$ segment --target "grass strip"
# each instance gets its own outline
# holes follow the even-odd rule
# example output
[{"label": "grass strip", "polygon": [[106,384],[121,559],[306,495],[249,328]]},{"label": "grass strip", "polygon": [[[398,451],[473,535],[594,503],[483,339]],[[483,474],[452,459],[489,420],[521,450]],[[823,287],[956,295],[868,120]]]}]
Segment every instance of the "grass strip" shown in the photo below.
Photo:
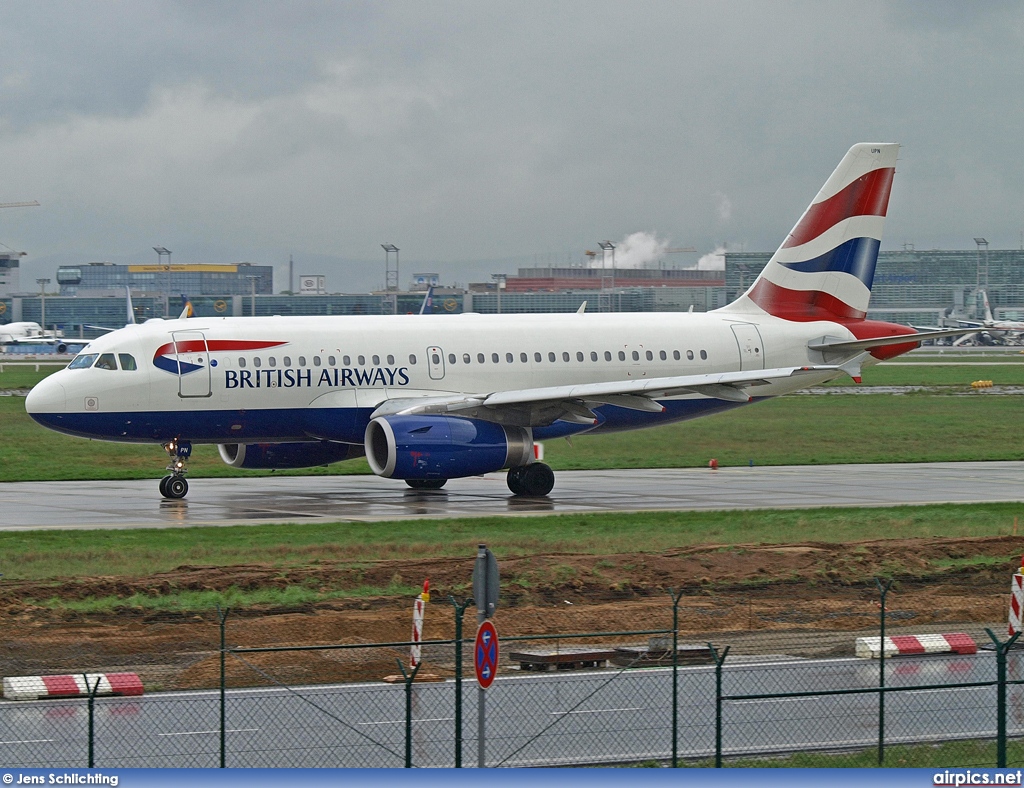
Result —
[{"label": "grass strip", "polygon": [[[1024,460],[1024,443],[1007,438],[1007,425],[1019,423],[1024,409],[1020,398],[973,392],[964,396],[868,395],[790,396],[763,402],[711,417],[633,432],[575,437],[571,446],[562,440],[547,441],[545,459],[555,470],[632,468],[699,467],[713,457],[722,465],[790,465],[794,464]],[[64,436],[38,426],[24,411],[24,399],[17,397],[0,397],[0,481],[22,481],[159,478],[167,459],[159,446],[111,443]],[[271,472],[237,470],[222,464],[215,446],[197,444],[190,465],[190,477],[231,477],[267,475]],[[364,459],[319,468],[273,472],[285,475],[341,475],[370,473]]]},{"label": "grass strip", "polygon": [[559,515],[518,518],[497,517],[361,523],[333,523],[121,530],[0,532],[0,569],[9,580],[43,580],[80,577],[144,577],[190,565],[219,567],[256,564],[285,569],[329,562],[352,566],[380,560],[458,557],[472,558],[478,543],[485,542],[501,557],[559,553],[600,555],[660,552],[697,545],[789,544],[810,542],[843,543],[886,538],[1003,536],[1013,534],[1014,519],[1024,517],[1024,503],[710,512],[657,512]]}]

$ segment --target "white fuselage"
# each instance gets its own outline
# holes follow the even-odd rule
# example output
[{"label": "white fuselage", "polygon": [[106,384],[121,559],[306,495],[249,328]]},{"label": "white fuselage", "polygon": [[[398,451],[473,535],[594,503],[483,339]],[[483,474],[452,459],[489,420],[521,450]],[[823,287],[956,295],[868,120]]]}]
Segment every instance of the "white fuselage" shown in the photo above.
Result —
[{"label": "white fuselage", "polygon": [[[165,442],[176,438],[196,443],[265,442],[318,439],[360,443],[371,411],[385,400],[457,393],[485,394],[497,391],[821,364],[821,356],[807,348],[808,341],[823,336],[854,338],[846,327],[829,321],[795,323],[766,315],[740,315],[707,313],[307,317],[157,319],[115,331],[91,342],[82,352],[121,359],[113,368],[68,368],[47,378],[31,392],[26,407],[33,417],[50,428],[86,437],[127,442]],[[604,405],[600,424],[585,426],[558,423],[533,430],[538,438],[596,430],[633,429],[701,415],[737,405],[697,394],[660,399],[666,410],[660,415]],[[837,370],[822,371],[757,387],[755,399],[780,395],[838,376]]]}]

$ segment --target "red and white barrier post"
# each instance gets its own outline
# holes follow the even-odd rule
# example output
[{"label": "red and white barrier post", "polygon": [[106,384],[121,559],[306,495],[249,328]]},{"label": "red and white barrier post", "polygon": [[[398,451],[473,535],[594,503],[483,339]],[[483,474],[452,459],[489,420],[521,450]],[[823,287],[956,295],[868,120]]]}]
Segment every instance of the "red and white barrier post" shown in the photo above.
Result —
[{"label": "red and white barrier post", "polygon": [[422,593],[415,598],[413,612],[412,643],[410,655],[410,668],[415,669],[421,660],[422,627],[423,623],[425,605],[429,600],[429,579],[425,579]]},{"label": "red and white barrier post", "polygon": [[1024,611],[1024,558],[1022,558],[1022,565],[1018,572],[1013,575],[1011,589],[1011,597],[1009,613],[1008,629],[1008,633],[1011,637],[1024,629],[1022,626],[1022,611]]}]

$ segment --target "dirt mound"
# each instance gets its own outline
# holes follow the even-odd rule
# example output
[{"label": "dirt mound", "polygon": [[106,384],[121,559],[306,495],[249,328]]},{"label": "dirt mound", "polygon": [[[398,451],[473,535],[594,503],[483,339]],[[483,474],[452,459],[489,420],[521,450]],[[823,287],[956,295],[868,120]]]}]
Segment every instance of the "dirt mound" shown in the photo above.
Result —
[{"label": "dirt mound", "polygon": [[[772,633],[817,632],[805,645],[786,644],[786,653],[847,653],[851,648],[850,632],[872,629],[878,622],[878,593],[873,577],[899,576],[888,599],[889,622],[926,631],[932,625],[953,623],[978,630],[982,622],[1005,621],[1010,575],[1019,567],[1020,539],[1004,538],[878,540],[845,545],[814,542],[784,545],[705,545],[652,554],[636,553],[598,556],[561,553],[544,553],[501,559],[502,599],[496,621],[503,636],[669,629],[673,618],[669,589],[682,594],[678,609],[680,633],[698,642],[712,637],[736,643],[759,637],[765,648],[777,648]],[[65,578],[45,582],[5,581],[0,588],[4,625],[0,641],[0,671],[4,676],[89,670],[138,670],[150,688],[214,687],[220,678],[219,626],[216,611],[153,613],[127,605],[111,614],[79,614],[42,605],[44,600],[165,595],[184,590],[251,590],[299,585],[336,596],[324,602],[288,607],[257,607],[232,611],[226,626],[227,645],[252,647],[403,642],[410,637],[410,598],[345,596],[347,591],[398,584],[415,587],[429,576],[434,596],[427,612],[427,638],[446,639],[454,636],[454,613],[448,596],[467,597],[474,559],[391,560],[350,565],[340,562],[290,569],[258,565],[219,567],[187,566],[145,577]],[[228,657],[228,683],[238,685],[377,679],[397,671],[396,659],[408,660],[406,648],[255,654]],[[451,647],[434,647],[432,673],[450,672],[454,654]],[[476,625],[472,608],[464,619],[468,638]]]}]

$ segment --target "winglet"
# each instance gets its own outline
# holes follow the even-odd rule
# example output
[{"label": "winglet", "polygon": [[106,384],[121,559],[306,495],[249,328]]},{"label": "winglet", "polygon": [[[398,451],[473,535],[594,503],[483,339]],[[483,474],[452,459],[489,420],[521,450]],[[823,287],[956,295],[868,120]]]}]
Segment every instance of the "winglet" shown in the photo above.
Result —
[{"label": "winglet", "polygon": [[583,314],[585,311],[587,305],[587,301],[585,300],[584,300],[578,309],[576,313],[577,314]]}]

